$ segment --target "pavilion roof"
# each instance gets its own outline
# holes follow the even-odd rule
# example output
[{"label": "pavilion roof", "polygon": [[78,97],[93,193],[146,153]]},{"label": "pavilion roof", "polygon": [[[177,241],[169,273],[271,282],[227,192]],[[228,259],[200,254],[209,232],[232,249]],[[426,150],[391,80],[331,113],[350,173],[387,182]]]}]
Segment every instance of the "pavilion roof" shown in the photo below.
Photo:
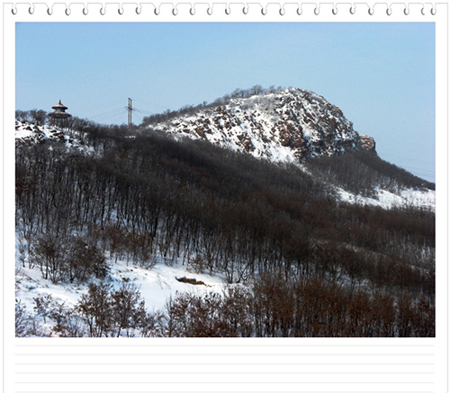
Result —
[{"label": "pavilion roof", "polygon": [[61,100],[58,101],[60,102],[51,108],[56,110],[58,109],[61,110],[65,111],[63,110],[69,109],[61,103]]}]

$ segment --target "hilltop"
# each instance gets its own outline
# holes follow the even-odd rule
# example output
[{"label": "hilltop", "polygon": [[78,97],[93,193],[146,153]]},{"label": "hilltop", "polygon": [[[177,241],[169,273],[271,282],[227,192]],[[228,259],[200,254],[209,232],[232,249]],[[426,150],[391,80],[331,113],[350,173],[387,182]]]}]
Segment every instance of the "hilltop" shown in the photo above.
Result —
[{"label": "hilltop", "polygon": [[162,130],[179,138],[184,136],[194,139],[202,139],[214,144],[237,151],[244,151],[256,157],[285,162],[296,162],[300,159],[325,155],[341,154],[360,149],[375,151],[375,140],[368,136],[358,134],[339,108],[331,104],[321,96],[306,90],[292,88],[250,96],[245,98],[231,98],[223,104],[206,108],[199,108],[193,113],[184,114],[159,123],[149,125],[153,129]]}]

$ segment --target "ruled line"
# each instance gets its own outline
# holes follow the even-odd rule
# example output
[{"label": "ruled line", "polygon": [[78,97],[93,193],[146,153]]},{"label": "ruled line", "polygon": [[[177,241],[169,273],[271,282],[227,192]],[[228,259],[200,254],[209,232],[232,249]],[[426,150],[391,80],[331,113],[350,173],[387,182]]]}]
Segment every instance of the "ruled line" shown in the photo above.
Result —
[{"label": "ruled line", "polygon": [[[275,384],[279,385],[284,384],[358,384],[364,385],[369,384],[434,384],[434,382],[426,382],[396,381],[392,382],[374,381],[366,381],[362,382],[352,381],[332,381],[310,382],[302,382],[266,381],[262,382],[258,381],[242,381],[237,382],[233,381],[213,381],[214,384],[220,383],[221,384],[239,384],[237,385],[246,384]],[[92,384],[101,384],[105,385],[110,384],[125,384],[129,385],[134,384],[164,384],[168,385],[173,384],[210,384],[213,382],[203,381],[188,381],[154,382],[143,382],[121,381],[114,382],[106,381],[85,382],[75,381],[56,382],[52,381],[45,382],[41,381],[28,381],[24,382],[16,382],[16,384]]]},{"label": "ruled line", "polygon": [[[141,344],[135,343],[137,344],[131,344],[131,346],[135,345],[141,347],[169,347],[173,346],[180,347],[197,347],[201,346],[210,347],[220,347],[224,346],[229,347],[284,347],[282,346],[291,347],[390,347],[434,347],[434,344],[391,344],[393,345],[385,344],[381,345],[375,344],[296,344],[283,343],[269,344],[261,344],[257,343],[253,344],[210,344],[206,343],[192,344]],[[63,344],[55,343],[54,347],[106,347],[110,346],[119,347],[125,347],[130,345],[130,343],[124,344],[111,343],[99,344]],[[49,344],[16,344],[15,347],[52,347],[53,343]]]},{"label": "ruled line", "polygon": [[336,365],[345,366],[415,366],[433,366],[435,363],[356,363],[302,363],[230,363],[215,363],[211,362],[207,363],[159,363],[161,362],[153,363],[87,363],[65,363],[61,362],[55,363],[44,363],[41,362],[37,363],[15,363],[16,366],[37,366],[35,365],[50,366],[60,365],[69,366],[76,366],[80,365],[91,366],[115,366],[113,365],[122,366],[151,366],[155,365],[166,366],[184,366],[188,365],[193,366],[204,366],[208,365],[221,366],[233,365],[240,366],[250,365],[251,366],[255,365],[260,366],[271,366],[275,365],[282,366],[332,366]]},{"label": "ruled line", "polygon": [[246,372],[218,372],[214,371],[200,372],[180,372],[176,371],[168,372],[126,372],[59,372],[17,372],[14,374],[19,374],[34,375],[32,374],[45,375],[65,374],[74,375],[97,375],[101,374],[112,375],[122,374],[127,375],[171,375],[175,374],[200,375],[216,374],[231,375],[235,374],[238,375],[260,374],[267,375],[281,375],[314,374],[339,374],[337,375],[346,374],[351,375],[372,374],[377,375],[384,374],[389,375],[410,374],[419,375],[417,374],[426,375],[431,375],[435,373],[431,372],[366,372],[362,371],[350,372],[325,372],[327,371],[319,372],[277,372],[278,371],[270,372],[254,372],[250,371]]},{"label": "ruled line", "polygon": [[[76,391],[66,391],[63,393],[102,393],[104,392],[92,391],[87,391],[83,390],[83,391],[78,390]],[[395,391],[388,391],[382,390],[384,391],[371,391],[366,393],[405,393],[407,392]],[[338,393],[334,390],[332,391],[304,391],[301,393]],[[146,392],[141,390],[139,391],[132,391],[126,390],[128,391],[115,391],[110,393],[143,393]],[[22,391],[15,391],[15,393],[42,393],[42,391],[28,391],[30,390],[25,391],[21,390]],[[432,391],[426,390],[428,391],[416,391],[412,392],[408,391],[407,393],[435,393]],[[164,392],[167,393],[187,393],[184,391],[172,391],[170,392]],[[263,393],[280,393],[278,390],[277,391],[265,392]],[[229,393],[243,393],[234,390],[233,391],[229,391]],[[221,393],[226,393],[228,392],[221,391]],[[360,393],[358,392],[348,392],[351,393]],[[159,393],[158,391],[153,393]]]},{"label": "ruled line", "polygon": [[118,353],[18,353],[14,356],[188,356],[192,357],[194,355],[217,356],[434,356],[434,353],[250,353],[197,353],[195,354],[189,353]]}]

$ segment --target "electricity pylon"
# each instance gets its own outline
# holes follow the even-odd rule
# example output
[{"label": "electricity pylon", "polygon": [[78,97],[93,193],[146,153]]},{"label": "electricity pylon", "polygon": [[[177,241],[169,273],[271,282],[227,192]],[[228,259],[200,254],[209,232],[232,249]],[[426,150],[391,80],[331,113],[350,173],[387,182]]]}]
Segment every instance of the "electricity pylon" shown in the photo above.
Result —
[{"label": "electricity pylon", "polygon": [[128,130],[131,131],[132,125],[132,112],[134,109],[132,107],[132,99],[130,98],[128,98],[128,106],[124,108],[128,110]]}]

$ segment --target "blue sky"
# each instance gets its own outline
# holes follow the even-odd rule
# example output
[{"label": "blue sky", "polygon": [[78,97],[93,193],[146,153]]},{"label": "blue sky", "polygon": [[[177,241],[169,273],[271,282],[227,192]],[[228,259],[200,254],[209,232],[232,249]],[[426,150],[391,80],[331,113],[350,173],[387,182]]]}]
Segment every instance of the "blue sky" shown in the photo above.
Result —
[{"label": "blue sky", "polygon": [[127,123],[126,104],[130,96],[137,111],[133,113],[133,121],[139,124],[144,116],[216,99],[238,88],[246,89],[254,85],[296,87],[310,90],[321,95],[341,109],[357,131],[374,137],[380,157],[434,182],[435,130],[435,29],[433,23],[16,23],[16,109],[38,109],[48,110],[61,99],[70,114],[107,124]]}]

